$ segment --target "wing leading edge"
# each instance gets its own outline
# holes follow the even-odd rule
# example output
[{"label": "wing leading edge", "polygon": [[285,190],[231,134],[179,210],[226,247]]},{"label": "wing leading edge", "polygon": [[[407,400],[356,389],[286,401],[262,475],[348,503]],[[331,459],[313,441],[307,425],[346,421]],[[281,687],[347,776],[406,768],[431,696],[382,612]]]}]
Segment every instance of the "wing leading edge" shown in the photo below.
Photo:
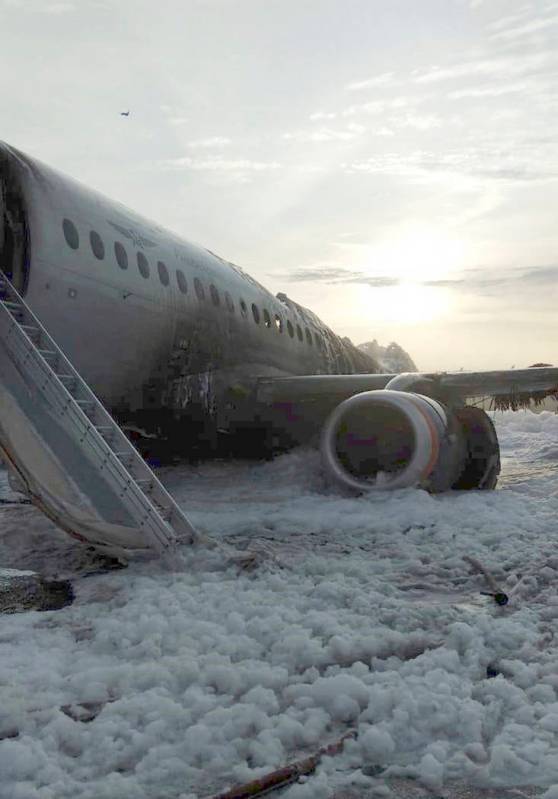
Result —
[{"label": "wing leading edge", "polygon": [[342,400],[357,393],[385,388],[395,377],[404,378],[400,386],[421,393],[421,385],[426,393],[462,400],[478,397],[489,397],[494,399],[494,407],[501,409],[528,407],[532,399],[538,405],[548,396],[558,397],[558,367],[532,367],[523,369],[470,372],[413,373],[406,375],[382,374],[334,375],[314,375],[259,379],[256,390],[257,400],[265,404],[299,401],[310,402],[326,398]]}]

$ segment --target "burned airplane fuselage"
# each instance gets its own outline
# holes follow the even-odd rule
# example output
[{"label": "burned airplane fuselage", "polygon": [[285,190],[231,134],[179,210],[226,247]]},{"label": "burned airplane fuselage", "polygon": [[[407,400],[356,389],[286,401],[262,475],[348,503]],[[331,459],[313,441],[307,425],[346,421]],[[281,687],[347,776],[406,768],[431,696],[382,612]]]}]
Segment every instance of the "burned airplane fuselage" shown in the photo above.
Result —
[{"label": "burned airplane fuselage", "polygon": [[[378,372],[377,364],[348,341],[337,336],[311,312],[281,294],[274,296],[237,266],[181,238],[9,146],[0,144],[0,266],[102,401],[120,420],[170,437],[178,451],[190,452],[202,442],[214,447],[220,434],[241,433],[240,439],[272,442],[277,428],[269,411],[257,405],[253,391],[258,377],[316,374],[350,374]],[[277,406],[286,445],[308,438],[319,428],[315,407],[311,425],[287,405]]]}]

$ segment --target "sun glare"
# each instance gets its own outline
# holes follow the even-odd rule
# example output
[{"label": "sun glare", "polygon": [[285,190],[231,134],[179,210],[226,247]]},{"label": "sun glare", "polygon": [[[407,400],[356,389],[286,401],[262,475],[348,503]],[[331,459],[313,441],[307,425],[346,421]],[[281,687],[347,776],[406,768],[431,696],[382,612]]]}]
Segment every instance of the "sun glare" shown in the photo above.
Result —
[{"label": "sun glare", "polygon": [[352,254],[355,268],[371,278],[386,278],[395,280],[394,286],[366,286],[355,293],[355,299],[362,315],[371,315],[378,321],[411,324],[430,321],[448,315],[455,308],[456,300],[454,293],[448,288],[434,282],[455,278],[471,256],[465,243],[432,227],[416,227],[402,229],[388,238],[363,246],[354,247]]},{"label": "sun glare", "polygon": [[455,305],[451,292],[447,289],[418,286],[409,284],[403,284],[384,288],[368,287],[359,291],[358,296],[359,316],[373,319],[377,322],[393,322],[402,325],[426,322],[437,319],[449,314]]},{"label": "sun glare", "polygon": [[432,227],[423,227],[402,230],[389,238],[367,245],[361,256],[361,268],[372,275],[381,275],[401,280],[421,283],[425,281],[438,280],[450,277],[465,265],[468,253],[466,243]]}]

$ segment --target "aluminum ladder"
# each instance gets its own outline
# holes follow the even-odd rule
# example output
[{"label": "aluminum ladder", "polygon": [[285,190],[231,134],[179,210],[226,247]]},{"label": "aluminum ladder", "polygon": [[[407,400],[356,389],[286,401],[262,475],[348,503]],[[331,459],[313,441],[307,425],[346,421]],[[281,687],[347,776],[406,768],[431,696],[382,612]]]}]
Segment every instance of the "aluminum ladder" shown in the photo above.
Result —
[{"label": "aluminum ladder", "polygon": [[[74,441],[78,442],[79,454],[88,459],[88,465],[101,472],[134,522],[133,531],[137,532],[138,551],[146,549],[160,553],[173,548],[179,543],[209,541],[199,534],[151,469],[71,363],[5,275],[0,272],[0,336],[11,360],[23,377],[28,377],[30,385],[38,388],[39,400],[48,404],[50,413],[60,414]],[[47,513],[60,527],[73,534],[62,521]]]}]

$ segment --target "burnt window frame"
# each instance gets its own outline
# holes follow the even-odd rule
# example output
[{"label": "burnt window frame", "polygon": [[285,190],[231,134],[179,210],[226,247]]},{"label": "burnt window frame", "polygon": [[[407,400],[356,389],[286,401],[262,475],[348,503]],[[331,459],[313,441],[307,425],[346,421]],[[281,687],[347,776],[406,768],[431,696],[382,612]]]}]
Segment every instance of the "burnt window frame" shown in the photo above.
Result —
[{"label": "burnt window frame", "polygon": [[116,262],[120,269],[124,271],[128,269],[129,263],[128,254],[123,244],[119,241],[114,241],[114,253]]},{"label": "burnt window frame", "polygon": [[201,280],[199,277],[194,277],[194,289],[197,297],[200,302],[204,302],[206,299],[205,289]]},{"label": "burnt window frame", "polygon": [[99,233],[95,230],[91,229],[89,233],[89,241],[91,250],[96,259],[100,261],[104,260],[106,252],[104,242],[102,238]]},{"label": "burnt window frame", "polygon": [[176,268],[175,273],[176,281],[179,291],[184,295],[188,294],[188,285],[187,280],[182,270]]},{"label": "burnt window frame", "polygon": [[260,323],[260,313],[258,308],[256,304],[252,303],[251,305],[252,315],[254,322],[259,325]]},{"label": "burnt window frame", "polygon": [[143,279],[149,279],[150,275],[150,265],[148,259],[142,251],[136,251],[136,261],[139,272]]},{"label": "burnt window frame", "polygon": [[281,316],[277,313],[275,313],[274,316],[274,324],[276,331],[280,334],[282,334],[284,329],[283,321]]},{"label": "burnt window frame", "polygon": [[80,238],[78,229],[74,222],[65,216],[62,221],[62,227],[63,233],[67,246],[74,251],[78,250],[80,245]]},{"label": "burnt window frame", "polygon": [[244,299],[240,297],[240,308],[241,316],[245,318],[248,318],[248,307]]},{"label": "burnt window frame", "polygon": [[215,307],[219,307],[221,303],[219,291],[215,284],[211,283],[209,287],[209,292],[212,303]]},{"label": "burnt window frame", "polygon": [[157,269],[160,282],[165,287],[169,286],[170,280],[168,269],[165,263],[159,260],[157,263]]},{"label": "burnt window frame", "polygon": [[295,334],[294,328],[292,323],[288,318],[287,321],[287,325],[286,323],[287,331],[288,333],[290,338],[293,339]]},{"label": "burnt window frame", "polygon": [[272,325],[271,318],[271,317],[267,308],[264,308],[262,314],[263,312],[263,318],[264,326],[268,329],[270,329]]},{"label": "burnt window frame", "polygon": [[296,323],[296,330],[297,338],[301,344],[304,340],[304,336],[302,328],[299,323]]},{"label": "burnt window frame", "polygon": [[228,291],[225,291],[224,294],[225,304],[229,312],[234,314],[235,312],[235,306],[231,296]]}]

